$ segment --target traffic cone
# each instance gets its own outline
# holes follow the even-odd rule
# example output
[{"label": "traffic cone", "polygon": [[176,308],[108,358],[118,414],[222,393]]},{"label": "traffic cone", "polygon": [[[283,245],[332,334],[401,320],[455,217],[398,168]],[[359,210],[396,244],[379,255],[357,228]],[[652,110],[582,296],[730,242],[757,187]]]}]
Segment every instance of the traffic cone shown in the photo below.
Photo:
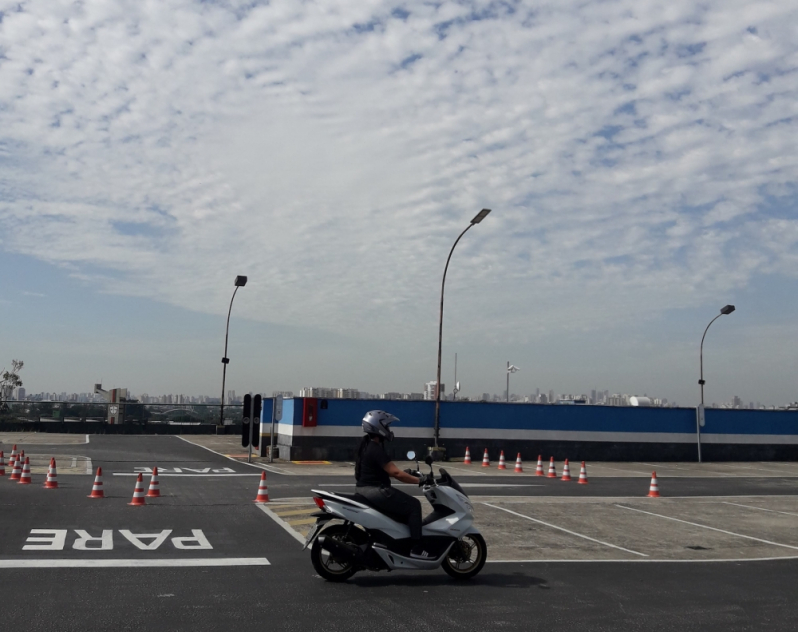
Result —
[{"label": "traffic cone", "polygon": [[91,493],[88,497],[91,498],[104,498],[103,484],[102,479],[102,468],[98,467],[96,474],[95,480],[93,485]]},{"label": "traffic cone", "polygon": [[539,476],[543,476],[545,475],[542,464],[542,455],[539,455],[536,468],[536,475]]},{"label": "traffic cone", "polygon": [[466,464],[470,464],[472,463],[471,458],[469,447],[466,447],[465,455],[463,463]]},{"label": "traffic cone", "polygon": [[506,470],[506,463],[503,451],[503,449],[500,453],[500,457],[498,467],[497,469],[502,470]]},{"label": "traffic cone", "polygon": [[488,451],[486,448],[483,456],[482,467],[490,467],[489,457],[488,455]]},{"label": "traffic cone", "polygon": [[518,453],[514,471],[517,473],[522,473],[523,471],[522,462],[520,453]]},{"label": "traffic cone", "polygon": [[5,465],[3,451],[0,451],[0,476],[5,476]]},{"label": "traffic cone", "polygon": [[22,465],[18,457],[20,455],[16,455],[17,458],[14,461],[11,475],[9,480],[14,481],[19,481],[21,477],[22,471]]},{"label": "traffic cone", "polygon": [[156,465],[153,469],[149,486],[147,494],[146,493],[147,497],[160,497],[159,485],[158,474],[158,470]]},{"label": "traffic cone", "polygon": [[582,460],[580,473],[578,481],[579,484],[588,484],[588,480],[586,474],[586,468],[584,460],[583,462]]},{"label": "traffic cone", "polygon": [[262,470],[258,491],[256,498],[254,502],[261,503],[269,502],[268,489],[266,479],[266,472]]},{"label": "traffic cone", "polygon": [[547,477],[550,478],[557,478],[556,468],[555,467],[554,457],[553,456],[550,458],[550,462],[549,469]]},{"label": "traffic cone", "polygon": [[649,492],[647,496],[650,497],[660,497],[656,472],[653,472],[650,484],[650,488]]},{"label": "traffic cone", "polygon": [[57,475],[55,458],[51,458],[50,464],[44,487],[48,489],[53,489],[58,488]]},{"label": "traffic cone", "polygon": [[565,459],[563,471],[563,474],[561,478],[562,481],[570,481],[572,480],[570,474],[569,462],[568,459]]},{"label": "traffic cone", "polygon": [[127,505],[136,506],[141,506],[145,505],[145,495],[143,482],[143,478],[141,473],[139,473],[136,480],[136,485],[134,489],[134,493],[131,502]]},{"label": "traffic cone", "polygon": [[12,451],[9,458],[9,466],[11,466],[12,465],[12,461],[15,461],[17,456],[17,446],[15,443],[12,448]]},{"label": "traffic cone", "polygon": [[31,484],[31,473],[30,468],[29,457],[25,457],[25,461],[22,470],[21,476],[18,482],[20,484]]}]

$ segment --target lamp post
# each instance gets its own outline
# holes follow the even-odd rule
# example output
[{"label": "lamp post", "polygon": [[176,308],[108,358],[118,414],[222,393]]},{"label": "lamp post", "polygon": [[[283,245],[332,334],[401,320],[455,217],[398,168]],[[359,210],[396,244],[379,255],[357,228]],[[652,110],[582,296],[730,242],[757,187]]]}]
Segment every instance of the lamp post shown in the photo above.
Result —
[{"label": "lamp post", "polygon": [[511,365],[509,361],[507,361],[506,378],[506,402],[509,403],[509,397],[510,393],[509,386],[509,378],[510,374],[520,370],[517,366]]},{"label": "lamp post", "polygon": [[235,279],[235,289],[232,296],[228,312],[226,328],[224,355],[222,359],[223,368],[222,391],[220,410],[220,425],[224,425],[224,406],[225,390],[226,368],[227,364],[229,364],[229,359],[227,356],[228,347],[229,325],[231,311],[234,298],[239,287],[244,287],[247,282],[247,276],[238,275]]},{"label": "lamp post", "polygon": [[735,305],[726,305],[721,309],[719,314],[712,319],[707,326],[702,336],[700,347],[700,378],[698,382],[700,386],[701,400],[697,413],[696,420],[697,449],[698,463],[702,463],[700,436],[700,428],[705,424],[704,413],[704,388],[705,382],[703,374],[703,345],[706,334],[709,328],[720,316],[730,314],[735,311]]},{"label": "lamp post", "polygon": [[465,233],[473,226],[480,223],[491,211],[490,209],[482,209],[471,221],[469,225],[462,231],[455,241],[448,256],[444,270],[441,286],[440,312],[439,317],[439,333],[437,363],[436,394],[436,398],[434,424],[434,448],[437,449],[438,445],[440,430],[440,400],[441,368],[442,342],[443,313],[444,301],[444,291],[446,275],[452,254],[457,244]]}]

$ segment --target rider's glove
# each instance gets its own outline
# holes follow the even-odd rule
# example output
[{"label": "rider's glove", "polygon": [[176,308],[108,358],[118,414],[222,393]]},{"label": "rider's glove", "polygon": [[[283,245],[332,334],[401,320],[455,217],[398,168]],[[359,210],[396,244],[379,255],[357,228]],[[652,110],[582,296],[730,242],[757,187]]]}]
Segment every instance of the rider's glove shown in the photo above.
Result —
[{"label": "rider's glove", "polygon": [[415,475],[415,471],[410,468],[406,468],[408,469],[403,470],[403,472],[409,475]]},{"label": "rider's glove", "polygon": [[422,487],[427,484],[428,480],[428,476],[426,475],[420,474],[419,479],[419,487]]}]

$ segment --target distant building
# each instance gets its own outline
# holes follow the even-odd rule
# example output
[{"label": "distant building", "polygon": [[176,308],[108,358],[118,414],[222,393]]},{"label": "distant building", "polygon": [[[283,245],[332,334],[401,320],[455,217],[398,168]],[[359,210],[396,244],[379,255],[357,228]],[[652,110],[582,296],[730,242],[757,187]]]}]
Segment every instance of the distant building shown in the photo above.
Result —
[{"label": "distant building", "polygon": [[[436,400],[437,396],[437,381],[433,381],[425,383],[424,398],[426,400]],[[445,393],[445,384],[441,383],[440,387],[441,389],[441,398],[442,400]]]}]

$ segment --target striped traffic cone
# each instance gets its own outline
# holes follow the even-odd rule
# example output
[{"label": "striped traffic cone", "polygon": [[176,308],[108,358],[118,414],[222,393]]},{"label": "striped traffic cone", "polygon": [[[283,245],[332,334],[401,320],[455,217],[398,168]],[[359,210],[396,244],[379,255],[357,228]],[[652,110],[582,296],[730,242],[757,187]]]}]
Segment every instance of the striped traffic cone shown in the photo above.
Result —
[{"label": "striped traffic cone", "polygon": [[563,474],[561,478],[562,481],[570,481],[572,480],[570,474],[569,462],[568,459],[565,459],[563,471]]},{"label": "striped traffic cone", "polygon": [[92,489],[91,494],[87,497],[92,498],[104,498],[103,484],[102,479],[102,468],[98,466],[95,479]]},{"label": "striped traffic cone", "polygon": [[500,457],[498,467],[497,469],[502,470],[506,470],[506,463],[503,451],[503,449],[500,453]]},{"label": "striped traffic cone", "polygon": [[489,450],[485,449],[482,462],[482,467],[490,467],[489,457],[488,455],[488,451]]},{"label": "striped traffic cone", "polygon": [[550,458],[550,462],[549,469],[547,477],[550,478],[557,478],[556,468],[555,467],[554,457],[553,456]]},{"label": "striped traffic cone", "polygon": [[5,465],[3,451],[0,451],[0,476],[5,476]]},{"label": "striped traffic cone", "polygon": [[470,464],[472,463],[471,458],[469,447],[466,447],[464,460],[463,463],[466,464]]},{"label": "striped traffic cone", "polygon": [[588,484],[588,481],[586,473],[586,466],[584,461],[582,461],[581,464],[581,468],[579,477],[578,482],[580,484]]},{"label": "striped traffic cone", "polygon": [[133,495],[132,500],[128,505],[135,506],[141,506],[145,505],[145,495],[143,482],[143,478],[140,472],[137,477]]},{"label": "striped traffic cone", "polygon": [[47,489],[53,489],[58,488],[56,462],[54,458],[51,458],[50,464],[44,487]]},{"label": "striped traffic cone", "polygon": [[15,481],[19,481],[21,477],[22,471],[22,463],[20,462],[19,455],[17,455],[13,463],[12,472],[8,480]]},{"label": "striped traffic cone", "polygon": [[269,502],[268,489],[266,479],[266,472],[262,470],[258,491],[256,498],[254,502],[260,503],[264,503]]},{"label": "striped traffic cone", "polygon": [[15,461],[17,456],[17,446],[15,443],[12,448],[12,451],[9,458],[9,466],[11,466],[12,465],[12,461]]},{"label": "striped traffic cone", "polygon": [[520,453],[518,453],[514,471],[517,473],[522,473],[523,471],[522,462]]},{"label": "striped traffic cone", "polygon": [[542,464],[542,455],[539,455],[536,468],[536,475],[539,476],[545,476],[545,475]]},{"label": "striped traffic cone", "polygon": [[650,497],[660,497],[656,472],[653,472],[650,484],[650,488],[649,492],[647,496]]},{"label": "striped traffic cone", "polygon": [[18,482],[20,484],[31,484],[31,473],[30,466],[29,457],[25,457],[25,461],[22,470],[21,476]]},{"label": "striped traffic cone", "polygon": [[146,493],[147,497],[160,497],[159,485],[158,474],[158,470],[156,465],[153,469],[149,486],[147,494]]}]

